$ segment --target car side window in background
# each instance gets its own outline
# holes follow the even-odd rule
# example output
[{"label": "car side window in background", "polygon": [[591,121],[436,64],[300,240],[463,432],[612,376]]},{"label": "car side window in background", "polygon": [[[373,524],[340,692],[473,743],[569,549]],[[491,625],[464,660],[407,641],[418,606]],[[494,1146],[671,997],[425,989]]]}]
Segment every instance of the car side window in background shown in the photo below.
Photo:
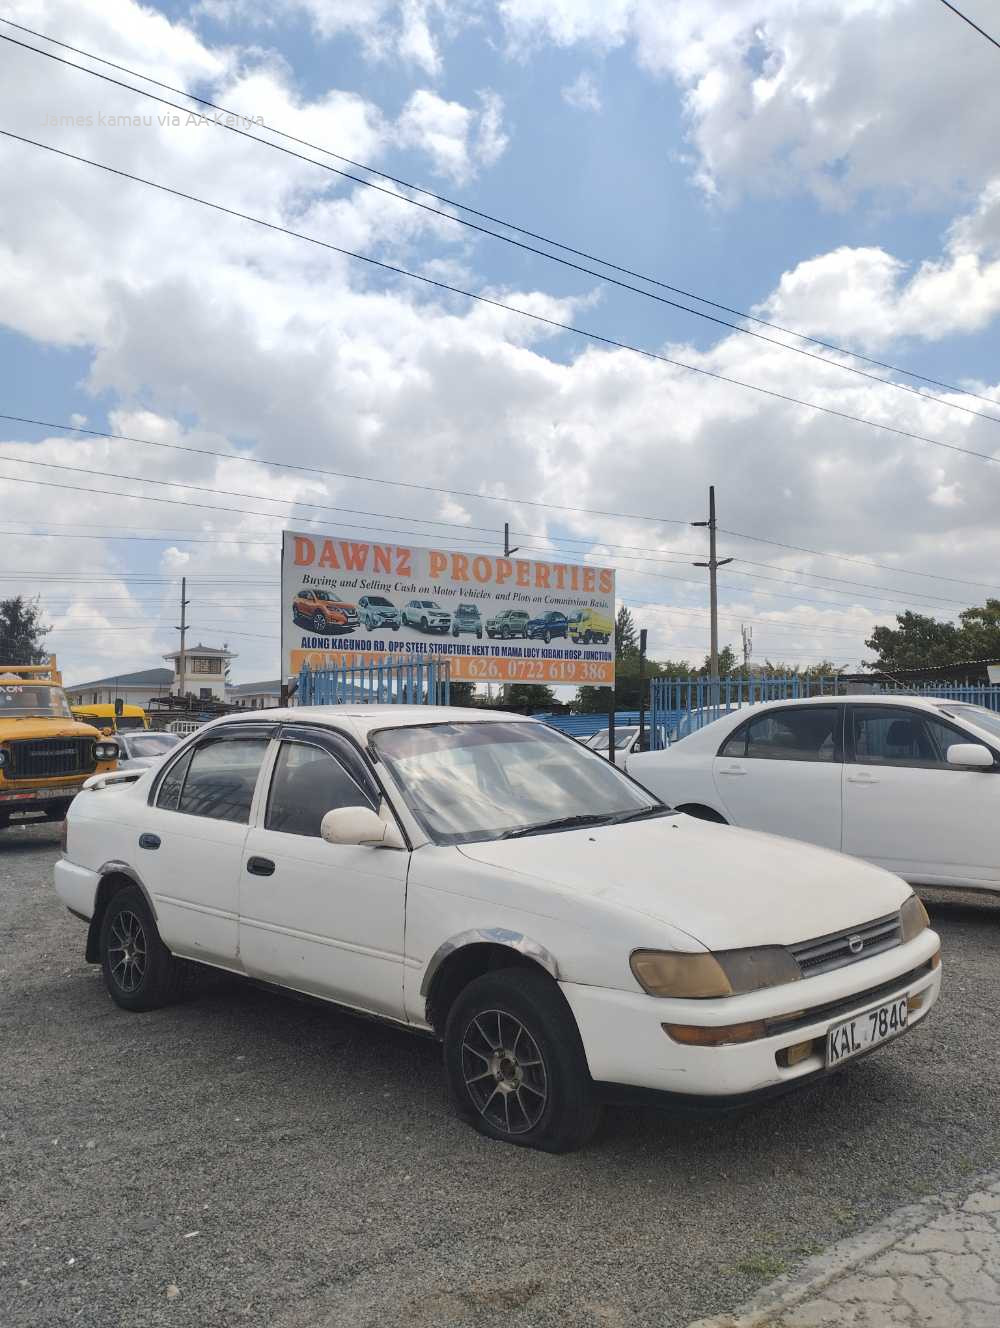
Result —
[{"label": "car side window in background", "polygon": [[283,741],[272,778],[265,823],[265,829],[306,836],[319,837],[322,818],[328,811],[345,806],[373,806],[372,799],[334,756],[319,747],[296,741]]},{"label": "car side window in background", "polygon": [[169,767],[162,779],[157,792],[156,803],[158,808],[176,811],[191,757],[190,749]]},{"label": "car side window in background", "polygon": [[792,761],[833,762],[839,759],[837,738],[840,712],[837,707],[810,706],[799,709],[769,712],[752,719],[747,726],[746,756],[750,758]]},{"label": "car side window in background", "polygon": [[718,755],[722,757],[736,758],[745,756],[746,750],[749,725],[745,722],[735,730],[720,748]]},{"label": "car side window in background", "polygon": [[915,711],[874,706],[855,709],[853,718],[854,760],[861,764],[913,766],[926,768],[957,769],[947,763],[947,748],[968,738],[940,721]]},{"label": "car side window in background", "polygon": [[270,740],[264,736],[246,736],[206,742],[194,749],[177,807],[178,811],[191,815],[247,824],[258,773]]}]

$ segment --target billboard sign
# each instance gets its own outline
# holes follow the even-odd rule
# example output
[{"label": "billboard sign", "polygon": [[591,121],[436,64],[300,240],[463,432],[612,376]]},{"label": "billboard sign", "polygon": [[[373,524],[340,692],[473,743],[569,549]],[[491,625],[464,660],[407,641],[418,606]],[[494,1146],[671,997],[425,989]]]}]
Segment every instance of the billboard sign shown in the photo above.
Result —
[{"label": "billboard sign", "polygon": [[387,656],[449,657],[452,680],[613,686],[615,585],[613,568],[360,541],[286,531],[283,535],[281,611],[283,677],[296,675],[306,660],[313,667],[378,664]]}]

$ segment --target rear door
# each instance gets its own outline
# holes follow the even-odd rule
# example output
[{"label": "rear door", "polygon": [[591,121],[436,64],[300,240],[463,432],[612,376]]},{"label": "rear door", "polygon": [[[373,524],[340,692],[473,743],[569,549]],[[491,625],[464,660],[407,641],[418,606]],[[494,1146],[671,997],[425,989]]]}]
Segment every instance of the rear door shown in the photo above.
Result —
[{"label": "rear door", "polygon": [[161,936],[171,950],[183,956],[239,970],[238,891],[243,848],[258,778],[275,726],[240,723],[209,731],[203,739],[187,747],[154,784],[150,802],[141,821],[133,856],[134,865],[152,897]]},{"label": "rear door", "polygon": [[726,739],[713,761],[713,777],[720,801],[732,824],[794,838],[833,849],[841,848],[843,719],[844,705],[816,704],[769,709],[747,720]]},{"label": "rear door", "polygon": [[949,765],[946,751],[951,744],[983,741],[916,705],[852,705],[847,733],[847,758],[844,768],[844,851],[890,869],[913,882],[984,885],[1000,882],[1000,757],[991,769],[972,769]]},{"label": "rear door", "polygon": [[403,942],[406,881],[409,857],[406,851],[329,843],[319,836],[324,813],[343,806],[366,805],[379,810],[382,796],[371,771],[359,750],[343,735],[304,725],[285,728],[244,847],[240,887],[240,952],[246,971],[254,976],[379,1014],[403,1019]]}]

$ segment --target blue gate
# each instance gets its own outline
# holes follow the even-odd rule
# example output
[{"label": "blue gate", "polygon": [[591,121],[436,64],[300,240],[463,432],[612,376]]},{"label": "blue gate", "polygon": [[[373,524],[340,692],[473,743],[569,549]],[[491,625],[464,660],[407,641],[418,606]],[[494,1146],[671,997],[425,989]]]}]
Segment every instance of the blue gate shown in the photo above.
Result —
[{"label": "blue gate", "polygon": [[361,666],[348,665],[345,658],[341,664],[313,671],[306,662],[299,673],[294,700],[299,705],[371,704],[403,704],[448,705],[450,701],[450,662],[447,658],[402,656],[389,656],[380,662]]},{"label": "blue gate", "polygon": [[813,696],[859,694],[902,695],[952,700],[1000,711],[1000,685],[963,685],[930,683],[907,687],[878,682],[860,684],[834,675],[814,678],[792,675],[777,677],[725,677],[715,681],[704,678],[657,678],[650,682],[649,720],[652,745],[658,747],[674,742],[725,714],[765,701],[795,699]]}]

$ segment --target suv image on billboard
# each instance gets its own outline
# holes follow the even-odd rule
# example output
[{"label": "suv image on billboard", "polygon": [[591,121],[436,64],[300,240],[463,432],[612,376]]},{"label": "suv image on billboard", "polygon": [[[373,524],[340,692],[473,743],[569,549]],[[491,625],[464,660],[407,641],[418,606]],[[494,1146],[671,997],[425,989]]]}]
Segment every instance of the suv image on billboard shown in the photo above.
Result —
[{"label": "suv image on billboard", "polygon": [[487,635],[491,638],[510,639],[516,637],[524,638],[527,634],[529,615],[526,611],[508,610],[500,613],[487,621],[486,626]]},{"label": "suv image on billboard", "polygon": [[336,630],[352,631],[359,625],[358,613],[355,605],[338,599],[327,591],[322,589],[303,588],[295,598],[292,607],[292,620],[299,624],[305,624],[316,633],[329,633]]},{"label": "suv image on billboard", "polygon": [[463,632],[474,634],[481,639],[483,632],[481,617],[478,606],[468,603],[460,603],[453,616],[451,631],[453,636],[457,637]]},{"label": "suv image on billboard", "polygon": [[568,621],[568,630],[570,638],[576,643],[588,644],[593,642],[608,643],[614,630],[614,622],[593,610],[585,610],[573,614]]},{"label": "suv image on billboard", "polygon": [[399,610],[385,597],[377,595],[366,595],[359,598],[358,605],[359,613],[366,629],[370,631],[383,627],[387,627],[394,631],[399,630],[401,623]]},{"label": "suv image on billboard", "polygon": [[531,619],[527,625],[527,634],[529,638],[541,638],[547,643],[556,637],[568,638],[569,625],[566,615],[558,611],[549,611],[539,617]]},{"label": "suv image on billboard", "polygon": [[451,614],[431,599],[413,599],[408,601],[402,612],[402,624],[426,632],[434,632],[447,633],[451,625]]}]

